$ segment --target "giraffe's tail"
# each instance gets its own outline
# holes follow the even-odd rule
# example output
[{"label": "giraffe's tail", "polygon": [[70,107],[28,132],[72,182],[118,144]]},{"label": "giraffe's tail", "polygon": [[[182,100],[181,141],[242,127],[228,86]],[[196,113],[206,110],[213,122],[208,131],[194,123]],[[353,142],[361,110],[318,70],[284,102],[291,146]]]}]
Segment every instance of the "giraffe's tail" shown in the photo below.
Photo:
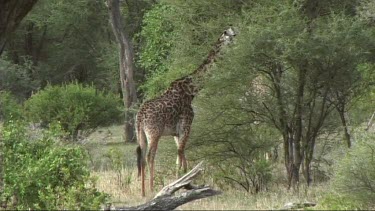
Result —
[{"label": "giraffe's tail", "polygon": [[141,171],[142,159],[142,151],[140,146],[137,146],[136,150],[137,156],[137,161],[138,173],[138,177],[142,176],[141,175]]},{"label": "giraffe's tail", "polygon": [[147,142],[145,133],[142,127],[142,121],[138,121],[138,115],[136,118],[136,133],[137,137],[138,145],[136,149],[137,158],[138,176],[139,178],[141,175],[142,167],[144,167],[145,163],[145,149],[147,149]]}]

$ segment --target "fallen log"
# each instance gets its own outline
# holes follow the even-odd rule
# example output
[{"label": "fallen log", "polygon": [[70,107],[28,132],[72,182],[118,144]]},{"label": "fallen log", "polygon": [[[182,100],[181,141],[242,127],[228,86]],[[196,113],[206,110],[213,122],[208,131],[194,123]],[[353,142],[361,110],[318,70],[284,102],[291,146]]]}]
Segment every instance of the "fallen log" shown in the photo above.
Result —
[{"label": "fallen log", "polygon": [[[217,195],[221,194],[221,191],[213,190],[209,186],[203,185],[199,186],[195,186],[191,184],[194,179],[203,171],[203,162],[201,162],[196,166],[189,172],[174,182],[166,186],[159,192],[156,195],[152,200],[140,205],[131,207],[116,207],[115,210],[173,210],[182,205],[195,200]],[[176,192],[184,187],[185,191],[180,193],[175,195]]]}]

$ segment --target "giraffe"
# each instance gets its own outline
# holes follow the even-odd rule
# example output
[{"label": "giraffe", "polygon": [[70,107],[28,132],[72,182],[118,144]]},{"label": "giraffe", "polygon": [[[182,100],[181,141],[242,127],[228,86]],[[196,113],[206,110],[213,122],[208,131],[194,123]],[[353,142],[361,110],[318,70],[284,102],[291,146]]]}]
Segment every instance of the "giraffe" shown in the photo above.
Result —
[{"label": "giraffe", "polygon": [[199,67],[190,74],[172,82],[167,90],[160,96],[154,99],[145,102],[140,108],[136,116],[136,131],[138,143],[137,152],[137,156],[138,176],[141,177],[142,186],[141,188],[142,196],[145,196],[145,177],[146,155],[147,152],[147,161],[149,168],[150,177],[149,179],[151,192],[153,191],[154,173],[154,161],[160,137],[170,135],[174,137],[177,146],[178,152],[176,164],[177,164],[177,176],[181,166],[186,174],[187,164],[184,152],[185,146],[188,140],[194,115],[192,105],[192,101],[200,89],[202,88],[198,81],[214,62],[223,46],[232,42],[233,38],[236,34],[232,28],[225,30],[215,44],[213,48],[209,53],[207,57]]}]

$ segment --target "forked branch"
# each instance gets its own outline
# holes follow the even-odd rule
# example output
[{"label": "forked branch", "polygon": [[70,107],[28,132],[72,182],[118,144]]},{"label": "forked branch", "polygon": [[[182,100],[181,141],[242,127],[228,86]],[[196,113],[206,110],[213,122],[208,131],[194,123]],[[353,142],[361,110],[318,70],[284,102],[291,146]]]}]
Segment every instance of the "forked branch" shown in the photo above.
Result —
[{"label": "forked branch", "polygon": [[[203,162],[201,162],[196,166],[189,172],[174,182],[164,187],[152,200],[147,202],[144,204],[132,207],[128,207],[116,208],[116,210],[173,210],[178,207],[184,204],[195,200],[217,195],[221,194],[221,191],[214,190],[209,187],[205,185],[199,186],[194,186],[190,183],[203,171]],[[174,194],[182,188],[187,190],[177,195]]]}]

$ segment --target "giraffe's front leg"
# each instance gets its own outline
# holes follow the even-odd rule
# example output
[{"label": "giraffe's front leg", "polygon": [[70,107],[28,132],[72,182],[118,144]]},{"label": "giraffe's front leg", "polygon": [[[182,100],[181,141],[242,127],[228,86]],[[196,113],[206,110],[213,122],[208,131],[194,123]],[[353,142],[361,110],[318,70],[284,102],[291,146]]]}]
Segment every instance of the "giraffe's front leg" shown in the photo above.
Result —
[{"label": "giraffe's front leg", "polygon": [[178,132],[179,136],[175,136],[175,140],[177,145],[178,150],[177,163],[177,178],[179,175],[179,171],[181,170],[181,166],[183,168],[183,172],[186,173],[187,171],[187,163],[185,155],[185,147],[187,142],[189,138],[193,116],[194,116],[193,111],[189,109],[190,110],[184,114],[186,115],[182,117],[181,120],[179,127],[179,131]]}]

